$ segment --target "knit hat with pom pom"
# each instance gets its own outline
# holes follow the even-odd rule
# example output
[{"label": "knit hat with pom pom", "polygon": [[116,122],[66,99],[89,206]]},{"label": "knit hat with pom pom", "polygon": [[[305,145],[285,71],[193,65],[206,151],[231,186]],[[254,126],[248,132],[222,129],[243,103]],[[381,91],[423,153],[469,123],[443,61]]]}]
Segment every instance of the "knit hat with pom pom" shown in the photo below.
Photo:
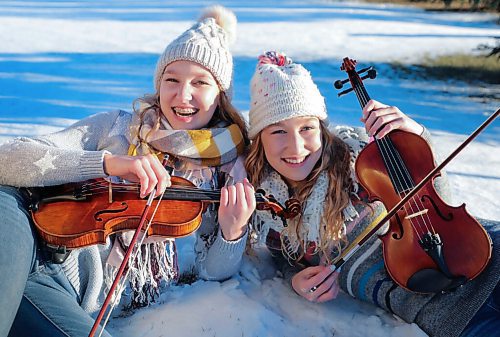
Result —
[{"label": "knit hat with pom pom", "polygon": [[230,95],[232,81],[233,59],[227,47],[235,41],[237,19],[234,13],[228,9],[217,5],[206,8],[202,13],[197,23],[178,37],[168,45],[158,60],[154,77],[154,83],[156,91],[159,92],[162,75],[167,65],[175,61],[183,60],[196,62],[209,70],[215,78],[223,90]]},{"label": "knit hat with pom pom", "polygon": [[284,54],[273,51],[269,51],[259,57],[257,67],[251,81],[250,86],[249,133],[249,137],[253,139],[258,133],[268,126],[290,118],[312,116],[322,120],[327,118],[325,101],[312,79],[310,74],[302,65],[295,63]]}]

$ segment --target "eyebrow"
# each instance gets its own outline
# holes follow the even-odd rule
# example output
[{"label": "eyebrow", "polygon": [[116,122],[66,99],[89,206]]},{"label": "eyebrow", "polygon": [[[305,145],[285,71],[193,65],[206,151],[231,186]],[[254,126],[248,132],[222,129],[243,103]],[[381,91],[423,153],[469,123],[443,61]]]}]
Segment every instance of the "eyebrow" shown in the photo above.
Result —
[{"label": "eyebrow", "polygon": [[[305,122],[303,123],[307,123],[317,118],[315,117],[298,117],[300,118]],[[283,126],[284,122],[285,121],[282,121],[269,125],[270,127],[273,126]],[[292,117],[295,118],[297,117]],[[291,117],[290,119],[292,119]]]},{"label": "eyebrow", "polygon": [[[213,79],[213,76],[209,73],[201,72],[197,72],[193,74],[195,78],[196,77],[200,77],[204,78]],[[177,72],[169,70],[165,70],[164,72],[164,76],[165,74],[172,75],[182,75]]]}]

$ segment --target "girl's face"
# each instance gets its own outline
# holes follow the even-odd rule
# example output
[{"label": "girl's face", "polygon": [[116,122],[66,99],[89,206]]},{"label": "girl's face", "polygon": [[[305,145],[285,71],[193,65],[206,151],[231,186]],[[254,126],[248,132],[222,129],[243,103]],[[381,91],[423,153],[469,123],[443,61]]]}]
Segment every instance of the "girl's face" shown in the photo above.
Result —
[{"label": "girl's face", "polygon": [[298,117],[283,121],[269,126],[264,129],[261,134],[261,138],[266,158],[270,165],[287,180],[292,187],[298,182],[303,180],[309,175],[319,159],[321,155],[322,149],[321,132],[319,119],[315,117]]},{"label": "girl's face", "polygon": [[210,72],[202,66],[194,62],[181,60],[173,62],[166,67],[162,76],[160,88],[160,105],[162,112],[173,129],[187,129],[192,130],[206,127],[213,115],[216,109],[220,91],[216,81]]}]

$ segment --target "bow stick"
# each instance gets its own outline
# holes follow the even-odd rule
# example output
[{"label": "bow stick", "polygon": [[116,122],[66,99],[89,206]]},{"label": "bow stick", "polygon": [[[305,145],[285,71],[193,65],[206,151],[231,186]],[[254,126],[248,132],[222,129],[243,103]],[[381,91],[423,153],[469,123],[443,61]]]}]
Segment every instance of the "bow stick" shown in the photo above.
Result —
[{"label": "bow stick", "polygon": [[[129,260],[133,249],[135,248],[135,244],[146,220],[147,215],[154,199],[157,190],[155,187],[150,194],[141,216],[140,221],[120,266],[114,281],[101,308],[88,337],[94,337],[94,336],[114,293]],[[164,191],[163,191],[152,214],[149,222],[144,230],[144,234],[139,243],[138,247],[140,247],[152,222],[158,208],[163,198]],[[116,303],[117,298],[115,298],[98,336],[102,335],[105,326]],[[169,160],[165,157],[163,163],[165,166]],[[126,279],[130,270],[128,269],[124,278]],[[119,290],[123,289],[124,283],[123,283]]]}]

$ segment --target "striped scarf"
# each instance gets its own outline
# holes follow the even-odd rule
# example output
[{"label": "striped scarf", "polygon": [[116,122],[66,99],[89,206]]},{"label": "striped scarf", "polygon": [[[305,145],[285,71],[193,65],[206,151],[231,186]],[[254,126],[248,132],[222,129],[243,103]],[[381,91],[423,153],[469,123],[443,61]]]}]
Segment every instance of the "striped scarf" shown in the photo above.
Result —
[{"label": "striped scarf", "polygon": [[196,165],[205,167],[210,166],[220,166],[233,161],[243,152],[245,146],[242,134],[237,124],[226,125],[228,124],[221,121],[215,128],[195,130],[174,130],[162,115],[158,131],[153,129],[157,114],[153,109],[149,109],[144,117],[142,125],[139,125],[138,115],[136,113],[132,131],[134,135],[132,140],[129,154],[136,155],[147,154],[151,152],[151,148],[163,153],[167,153],[183,161],[186,161]]}]

